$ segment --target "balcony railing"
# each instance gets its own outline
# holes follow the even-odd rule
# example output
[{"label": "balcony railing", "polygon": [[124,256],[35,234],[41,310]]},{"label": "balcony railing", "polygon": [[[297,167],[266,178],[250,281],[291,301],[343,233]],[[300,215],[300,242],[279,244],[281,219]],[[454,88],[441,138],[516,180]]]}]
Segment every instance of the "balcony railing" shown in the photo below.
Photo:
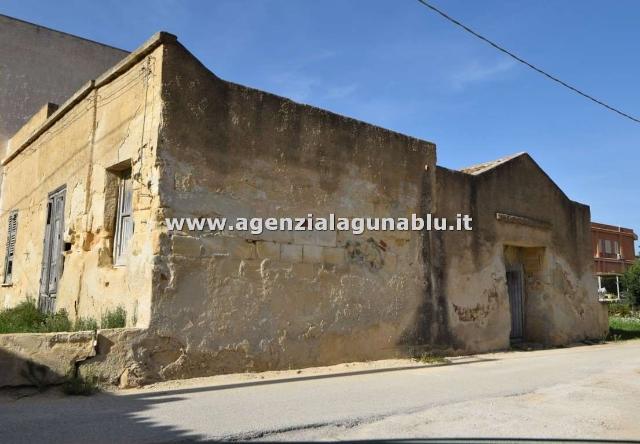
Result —
[{"label": "balcony railing", "polygon": [[598,258],[604,258],[611,259],[624,260],[624,256],[622,254],[618,253],[612,253],[598,252],[595,257]]}]

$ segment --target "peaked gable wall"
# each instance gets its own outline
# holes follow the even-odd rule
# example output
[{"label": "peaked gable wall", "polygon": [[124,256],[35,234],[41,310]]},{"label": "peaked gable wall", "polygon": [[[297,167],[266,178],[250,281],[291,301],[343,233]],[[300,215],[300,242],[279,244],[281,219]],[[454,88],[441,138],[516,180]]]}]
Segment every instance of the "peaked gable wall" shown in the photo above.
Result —
[{"label": "peaked gable wall", "polygon": [[506,267],[524,264],[526,284],[525,293],[525,339],[548,344],[560,344],[586,338],[601,338],[607,330],[606,307],[598,303],[595,282],[593,275],[590,239],[590,214],[587,206],[569,200],[528,155],[523,155],[476,176],[438,167],[437,176],[437,215],[452,218],[463,210],[473,217],[473,232],[447,232],[437,234],[441,244],[440,256],[447,259],[443,266],[441,288],[450,301],[450,322],[454,337],[460,341],[459,347],[479,351],[508,347],[511,316],[506,284]]}]

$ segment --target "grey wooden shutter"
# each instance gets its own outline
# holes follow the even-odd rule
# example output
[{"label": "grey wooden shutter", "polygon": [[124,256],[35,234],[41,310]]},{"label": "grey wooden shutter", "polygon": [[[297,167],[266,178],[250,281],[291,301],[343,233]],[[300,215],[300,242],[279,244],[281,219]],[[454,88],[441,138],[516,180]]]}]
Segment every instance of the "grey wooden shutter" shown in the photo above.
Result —
[{"label": "grey wooden shutter", "polygon": [[11,283],[12,281],[13,270],[15,251],[15,247],[17,231],[17,218],[18,214],[16,210],[10,213],[8,221],[8,234],[5,259],[4,279],[4,283]]},{"label": "grey wooden shutter", "polygon": [[44,240],[43,258],[42,267],[42,275],[40,285],[40,294],[48,294],[49,280],[50,258],[51,232],[52,215],[53,205],[53,201],[51,198],[47,204],[47,213]]},{"label": "grey wooden shutter", "polygon": [[54,312],[58,283],[63,271],[64,259],[62,254],[64,218],[65,188],[62,188],[50,194],[47,204],[47,213],[44,240],[42,267],[42,271],[40,283],[40,292],[38,304],[39,309],[46,313],[50,313]]},{"label": "grey wooden shutter", "polygon": [[64,195],[55,196],[53,203],[53,218],[51,226],[53,237],[51,241],[51,259],[50,268],[49,291],[50,294],[57,293],[57,287],[59,278],[62,272],[62,247],[64,204]]},{"label": "grey wooden shutter", "polygon": [[114,238],[114,265],[125,265],[129,251],[130,241],[132,237],[134,228],[132,213],[132,188],[131,169],[122,174],[119,190],[117,213],[116,230]]}]

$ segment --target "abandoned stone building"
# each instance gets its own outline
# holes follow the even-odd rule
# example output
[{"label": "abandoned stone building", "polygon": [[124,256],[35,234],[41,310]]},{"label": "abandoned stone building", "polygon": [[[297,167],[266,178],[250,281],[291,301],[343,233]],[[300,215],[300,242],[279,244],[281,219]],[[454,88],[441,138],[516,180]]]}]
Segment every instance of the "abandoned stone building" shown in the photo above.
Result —
[{"label": "abandoned stone building", "polygon": [[[526,153],[456,172],[436,166],[436,145],[223,80],[211,73],[170,34],[160,33],[58,106],[46,104],[12,137],[3,165],[0,229],[4,263],[0,301],[7,308],[31,297],[44,310],[66,310],[73,317],[98,317],[105,311],[121,305],[127,314],[126,358],[118,362],[120,376],[125,370],[144,380],[193,376],[233,371],[276,369],[403,356],[422,349],[461,354],[507,348],[513,339],[558,345],[606,334],[606,309],[598,303],[592,267],[589,207],[570,200]],[[473,216],[473,231],[394,231],[364,233],[266,231],[258,236],[228,231],[217,232],[169,231],[166,217],[295,217],[309,214],[351,217],[406,217],[413,213],[453,217],[460,212]]]}]

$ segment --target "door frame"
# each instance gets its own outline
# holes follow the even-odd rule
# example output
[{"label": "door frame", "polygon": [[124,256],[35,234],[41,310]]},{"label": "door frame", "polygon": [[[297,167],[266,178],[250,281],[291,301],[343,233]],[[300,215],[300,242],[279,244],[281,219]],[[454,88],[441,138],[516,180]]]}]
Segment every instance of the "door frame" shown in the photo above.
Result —
[{"label": "door frame", "polygon": [[[66,199],[66,183],[47,194],[47,209],[45,213],[45,217],[42,260],[38,302],[38,308],[45,313],[53,313],[55,310],[55,304],[57,299],[59,280],[62,274],[63,268],[63,240]],[[50,291],[52,257],[53,253],[52,248],[52,241],[56,233],[53,233],[53,225],[55,217],[55,201],[59,196],[62,200],[62,209],[60,217],[59,234],[60,235],[59,256],[55,264],[55,271],[58,282],[56,282],[55,293]],[[47,270],[45,277],[45,265]],[[46,281],[46,289],[43,289]]]}]

